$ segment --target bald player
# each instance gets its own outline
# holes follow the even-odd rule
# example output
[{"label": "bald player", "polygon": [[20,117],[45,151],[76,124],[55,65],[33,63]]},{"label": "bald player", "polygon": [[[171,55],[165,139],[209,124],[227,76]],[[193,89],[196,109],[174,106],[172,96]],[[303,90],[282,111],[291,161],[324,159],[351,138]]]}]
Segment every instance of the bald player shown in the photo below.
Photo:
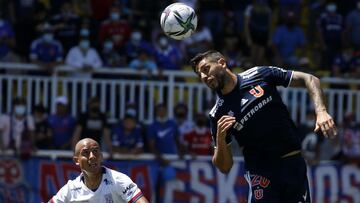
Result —
[{"label": "bald player", "polygon": [[99,203],[148,203],[147,199],[143,195],[143,194],[136,184],[126,175],[120,172],[102,166],[103,156],[99,144],[94,140],[89,138],[85,138],[76,143],[73,159],[76,165],[80,166],[81,174],[76,179],[68,181],[48,203],[69,203],[76,202]]}]

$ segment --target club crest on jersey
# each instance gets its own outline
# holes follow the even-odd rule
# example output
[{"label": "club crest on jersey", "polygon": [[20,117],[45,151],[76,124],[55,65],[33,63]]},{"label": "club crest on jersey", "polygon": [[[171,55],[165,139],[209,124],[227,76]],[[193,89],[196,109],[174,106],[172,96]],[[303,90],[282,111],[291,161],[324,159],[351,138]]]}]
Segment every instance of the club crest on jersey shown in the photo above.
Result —
[{"label": "club crest on jersey", "polygon": [[229,116],[234,116],[234,112],[230,110],[228,113]]},{"label": "club crest on jersey", "polygon": [[249,93],[253,95],[253,96],[258,98],[262,96],[263,96],[264,92],[264,91],[260,85],[258,85],[256,86],[250,90],[249,89]]},{"label": "club crest on jersey", "polygon": [[254,195],[255,199],[259,200],[263,198],[263,189],[257,189],[255,190],[254,191]]},{"label": "club crest on jersey", "polygon": [[106,203],[114,203],[113,199],[111,194],[105,194],[104,197]]}]

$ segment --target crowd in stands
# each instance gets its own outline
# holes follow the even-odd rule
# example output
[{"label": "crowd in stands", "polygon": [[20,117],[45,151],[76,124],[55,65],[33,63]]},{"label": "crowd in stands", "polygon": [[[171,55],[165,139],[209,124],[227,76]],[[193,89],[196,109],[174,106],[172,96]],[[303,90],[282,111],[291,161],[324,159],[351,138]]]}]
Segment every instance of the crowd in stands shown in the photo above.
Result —
[{"label": "crowd in stands", "polygon": [[83,74],[78,74],[88,78],[92,69],[104,67],[146,69],[152,74],[157,70],[182,70],[192,56],[199,52],[213,48],[220,50],[225,54],[231,67],[249,68],[255,65],[274,65],[310,71],[324,71],[333,76],[359,77],[360,55],[360,2],[356,0],[345,1],[325,0],[308,1],[304,0],[179,0],[195,8],[199,20],[196,32],[189,38],[179,41],[172,40],[164,35],[160,28],[159,17],[162,10],[175,0],[150,1],[130,0],[92,0],[88,1],[68,0],[63,1],[55,0],[20,0],[18,1],[2,1],[0,12],[0,61],[13,62],[29,62],[39,64],[46,74],[51,74],[57,65],[66,64]]},{"label": "crowd in stands", "polygon": [[[195,8],[199,19],[197,30],[191,37],[181,41],[175,41],[162,34],[159,23],[160,12],[173,0],[154,1],[150,0],[91,0],[87,1],[73,0],[6,0],[0,2],[0,62],[22,62],[39,64],[45,75],[51,75],[58,64],[65,64],[77,70],[72,76],[90,78],[92,70],[104,67],[121,68],[129,68],[149,71],[148,78],[162,70],[182,70],[192,56],[199,52],[214,48],[224,53],[231,68],[247,68],[257,65],[273,65],[297,70],[316,71],[326,71],[330,76],[345,77],[360,77],[360,0],[343,1],[327,0],[186,0],[179,1],[188,4]],[[1,144],[0,149],[15,149],[22,156],[27,157],[30,151],[38,149],[61,149],[70,150],[79,139],[89,136],[102,143],[110,154],[117,152],[137,154],[144,152],[153,153],[164,165],[169,162],[161,155],[165,153],[183,155],[210,155],[212,150],[210,131],[206,115],[197,113],[193,121],[187,120],[187,106],[179,103],[174,110],[175,118],[167,118],[167,108],[162,104],[155,106],[156,116],[153,123],[145,125],[137,119],[137,109],[129,103],[124,117],[116,123],[109,124],[106,115],[100,111],[99,101],[95,98],[89,100],[87,111],[75,118],[69,114],[67,97],[58,97],[56,101],[56,112],[50,115],[42,105],[35,106],[31,116],[27,114],[25,101],[18,97],[13,103],[13,109],[11,115],[1,115],[0,122]],[[315,163],[321,159],[339,159],[352,162],[360,163],[360,125],[354,122],[353,115],[349,115],[344,125],[340,127],[339,139],[328,141],[312,133],[314,121],[302,127],[303,149],[310,163]],[[321,148],[332,146],[333,154],[321,154]]]}]

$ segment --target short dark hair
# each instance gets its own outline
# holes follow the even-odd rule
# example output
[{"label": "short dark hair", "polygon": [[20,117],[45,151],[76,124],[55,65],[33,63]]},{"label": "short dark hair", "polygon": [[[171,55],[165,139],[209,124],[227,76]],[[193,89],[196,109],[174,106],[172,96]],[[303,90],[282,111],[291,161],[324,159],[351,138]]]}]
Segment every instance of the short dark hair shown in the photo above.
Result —
[{"label": "short dark hair", "polygon": [[198,54],[190,60],[190,63],[192,67],[194,72],[197,73],[196,67],[200,61],[206,58],[210,59],[210,61],[215,62],[222,58],[226,59],[225,58],[221,53],[215,50],[208,50],[208,51],[201,53]]}]

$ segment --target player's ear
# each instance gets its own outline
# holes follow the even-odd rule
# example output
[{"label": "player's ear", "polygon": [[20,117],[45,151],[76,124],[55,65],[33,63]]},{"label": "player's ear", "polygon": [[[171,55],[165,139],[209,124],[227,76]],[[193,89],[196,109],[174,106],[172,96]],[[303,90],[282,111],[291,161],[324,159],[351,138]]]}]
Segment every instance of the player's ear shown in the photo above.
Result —
[{"label": "player's ear", "polygon": [[74,161],[76,165],[79,165],[78,157],[76,156],[74,156],[73,158],[73,162]]},{"label": "player's ear", "polygon": [[224,69],[226,66],[226,62],[224,58],[220,58],[218,61],[218,62]]}]

